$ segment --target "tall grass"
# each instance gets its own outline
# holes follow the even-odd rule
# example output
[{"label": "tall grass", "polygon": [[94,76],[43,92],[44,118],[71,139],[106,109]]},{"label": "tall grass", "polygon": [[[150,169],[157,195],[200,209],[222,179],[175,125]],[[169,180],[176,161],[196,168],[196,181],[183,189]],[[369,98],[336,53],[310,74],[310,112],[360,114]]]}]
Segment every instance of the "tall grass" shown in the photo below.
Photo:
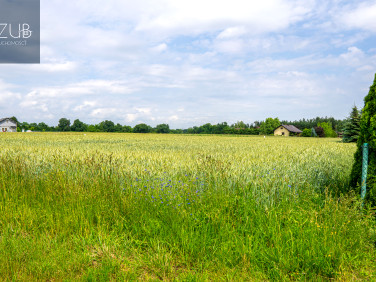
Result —
[{"label": "tall grass", "polygon": [[375,223],[371,209],[361,210],[357,195],[346,195],[355,146],[338,142],[334,139],[208,136],[113,134],[20,134],[0,135],[2,147],[0,154],[0,277],[11,280],[175,280],[328,280],[375,279]]}]

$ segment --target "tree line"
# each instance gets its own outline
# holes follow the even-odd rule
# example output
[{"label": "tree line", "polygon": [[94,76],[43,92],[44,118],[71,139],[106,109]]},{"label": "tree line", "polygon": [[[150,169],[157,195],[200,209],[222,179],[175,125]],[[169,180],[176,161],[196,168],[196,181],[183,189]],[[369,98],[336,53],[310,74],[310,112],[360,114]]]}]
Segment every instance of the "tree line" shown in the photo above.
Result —
[{"label": "tree line", "polygon": [[[23,131],[60,132],[112,132],[135,133],[155,133],[190,134],[226,134],[249,135],[257,135],[261,134],[268,135],[273,134],[274,129],[283,124],[293,125],[304,132],[303,136],[308,136],[308,129],[311,137],[312,128],[316,128],[319,132],[325,131],[327,137],[334,137],[338,132],[342,132],[345,127],[347,119],[343,120],[339,120],[332,117],[318,117],[310,119],[303,119],[292,121],[283,120],[281,121],[277,118],[268,118],[263,121],[256,121],[252,123],[247,123],[240,121],[233,124],[229,124],[225,122],[215,124],[207,123],[200,126],[195,126],[184,129],[170,129],[169,124],[159,124],[153,127],[143,123],[138,124],[133,127],[114,122],[110,120],[105,120],[97,124],[87,124],[77,119],[72,122],[66,118],[61,118],[56,126],[50,126],[43,122],[37,123],[19,122],[16,117],[11,117],[18,123],[18,131]],[[321,127],[322,129],[317,129],[317,127]]]}]

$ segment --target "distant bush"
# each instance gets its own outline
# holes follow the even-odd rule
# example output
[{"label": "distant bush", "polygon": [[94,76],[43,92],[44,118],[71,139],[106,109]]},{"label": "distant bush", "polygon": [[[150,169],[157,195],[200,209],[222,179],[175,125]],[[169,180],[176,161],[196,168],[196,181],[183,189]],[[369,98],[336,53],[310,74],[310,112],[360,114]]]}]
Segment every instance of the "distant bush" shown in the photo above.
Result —
[{"label": "distant bush", "polygon": [[306,128],[304,129],[303,130],[302,136],[305,137],[311,137],[311,132],[312,134],[311,129],[308,129]]},{"label": "distant bush", "polygon": [[318,137],[325,137],[324,130],[321,126],[316,126],[318,127],[314,127],[314,129]]},{"label": "distant bush", "polygon": [[324,132],[324,137],[337,137],[337,135],[334,130],[333,131],[332,124],[329,122],[320,122],[322,123],[318,123],[318,127],[322,127]]}]

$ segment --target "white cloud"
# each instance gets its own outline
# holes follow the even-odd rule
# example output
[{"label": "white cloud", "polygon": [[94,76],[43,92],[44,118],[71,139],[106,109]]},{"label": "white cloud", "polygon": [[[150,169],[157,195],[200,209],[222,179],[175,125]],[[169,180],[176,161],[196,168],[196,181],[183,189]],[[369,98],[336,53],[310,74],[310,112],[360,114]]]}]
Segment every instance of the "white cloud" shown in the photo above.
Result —
[{"label": "white cloud", "polygon": [[162,43],[150,49],[153,51],[157,52],[161,52],[166,51],[168,47],[166,43]]},{"label": "white cloud", "polygon": [[161,76],[170,75],[171,73],[171,69],[169,66],[160,64],[152,64],[154,65],[150,65],[147,70],[146,69],[147,74],[154,76]]},{"label": "white cloud", "polygon": [[265,0],[260,2],[240,0],[227,1],[205,0],[207,1],[193,0],[183,0],[177,1],[173,0],[163,1],[163,10],[158,11],[158,13],[146,15],[142,21],[138,24],[136,30],[141,31],[159,31],[158,35],[191,34],[199,34],[205,32],[211,32],[225,29],[238,24],[246,26],[248,31],[254,33],[258,33],[276,31],[286,28],[291,24],[302,19],[305,14],[309,12],[309,3],[302,4],[297,1]]},{"label": "white cloud", "polygon": [[77,111],[81,111],[85,109],[89,109],[94,107],[98,105],[99,104],[95,101],[84,101],[83,103],[73,108],[75,109],[72,110]]},{"label": "white cloud", "polygon": [[143,114],[150,114],[151,113],[151,109],[149,108],[136,108],[136,111]]},{"label": "white cloud", "polygon": [[37,111],[48,112],[48,107],[46,103],[42,101],[39,101],[31,99],[24,99],[20,104],[20,106],[26,110],[32,110]]},{"label": "white cloud", "polygon": [[95,110],[91,111],[90,116],[96,118],[100,119],[104,119],[113,116],[117,111],[117,109],[115,108],[100,108],[96,109],[93,109]]},{"label": "white cloud", "polygon": [[173,115],[169,117],[168,120],[171,121],[175,121],[179,120],[179,117],[177,115]]},{"label": "white cloud", "polygon": [[77,67],[77,63],[75,62],[63,62],[61,63],[44,63],[37,65],[31,65],[31,67],[30,67],[32,71],[47,72],[67,72],[74,71]]},{"label": "white cloud", "polygon": [[49,86],[36,88],[25,97],[34,98],[54,98],[63,97],[65,98],[70,97],[74,97],[90,95],[101,95],[109,93],[116,94],[127,94],[135,91],[124,84],[126,83],[122,81],[112,80],[88,80],[61,86]]},{"label": "white cloud", "polygon": [[136,120],[137,119],[137,115],[135,114],[127,114],[125,120],[128,122],[132,122]]},{"label": "white cloud", "polygon": [[344,60],[346,64],[355,65],[355,66],[361,64],[364,58],[365,58],[364,53],[363,51],[358,48],[354,46],[348,48],[348,52],[340,55],[340,58]]},{"label": "white cloud", "polygon": [[239,53],[243,52],[245,48],[245,44],[243,40],[241,39],[232,39],[230,40],[222,40],[216,43],[215,45],[215,49],[220,52],[227,53]]},{"label": "white cloud", "polygon": [[357,68],[357,71],[371,73],[373,72],[375,68],[373,66],[369,65],[363,65],[365,66],[361,66]]},{"label": "white cloud", "polygon": [[343,13],[340,17],[340,22],[344,23],[346,27],[351,28],[357,28],[366,30],[376,32],[376,5],[375,1],[368,1],[358,4],[356,8],[350,7],[345,11]]},{"label": "white cloud", "polygon": [[238,26],[236,27],[231,27],[227,28],[220,33],[217,37],[219,39],[225,39],[237,37],[241,36],[247,33],[247,31],[245,27],[243,26]]},{"label": "white cloud", "polygon": [[[347,111],[345,102],[362,99],[362,89],[367,88],[376,67],[376,55],[374,50],[375,12],[375,1],[273,0],[256,1],[236,0],[231,1],[205,0],[142,0],[138,1],[110,0],[106,1],[84,0],[68,3],[58,0],[50,0],[43,3],[41,13],[42,24],[41,43],[42,65],[1,65],[0,93],[1,109],[6,116],[17,115],[22,120],[49,119],[51,124],[63,116],[73,119],[78,118],[86,122],[98,123],[103,119],[129,123],[153,122],[192,126],[204,122],[227,121],[243,119],[261,119],[268,115],[289,114],[298,118],[303,114],[319,115],[317,103],[324,96],[328,107],[318,107],[328,115]],[[338,99],[344,103],[341,109],[334,108],[339,104]],[[292,107],[280,106],[284,102]]]},{"label": "white cloud", "polygon": [[318,70],[324,72],[329,68],[335,68],[342,71],[344,68],[351,67],[360,68],[367,65],[376,68],[376,55],[368,55],[362,50],[355,46],[350,46],[347,51],[336,56],[330,55],[312,55],[287,59],[281,59],[265,58],[252,61],[247,64],[251,73],[259,73],[284,72],[298,71],[301,72],[316,71]]},{"label": "white cloud", "polygon": [[2,111],[11,109],[20,101],[22,97],[21,94],[14,90],[15,87],[16,89],[16,86],[9,83],[4,82],[1,78],[0,80],[0,108]]}]

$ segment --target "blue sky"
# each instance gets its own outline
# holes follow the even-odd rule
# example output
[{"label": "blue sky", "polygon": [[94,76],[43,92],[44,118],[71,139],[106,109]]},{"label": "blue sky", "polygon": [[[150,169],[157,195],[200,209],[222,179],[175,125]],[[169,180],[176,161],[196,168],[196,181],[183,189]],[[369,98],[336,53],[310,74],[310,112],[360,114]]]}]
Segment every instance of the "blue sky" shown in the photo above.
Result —
[{"label": "blue sky", "polygon": [[332,1],[314,0],[298,1],[276,0],[251,1],[237,0],[228,1],[212,0],[106,0],[82,0],[73,2],[58,0],[41,0],[41,65],[0,65],[0,110],[3,116],[15,116],[21,121],[42,122],[55,126],[60,118],[79,119],[92,125],[106,119],[133,126],[142,122],[153,126],[166,122],[173,128],[184,128],[209,122],[214,124],[225,121],[233,123],[241,119],[247,123],[271,117],[279,117],[282,121],[321,116],[333,116],[340,119],[347,117],[354,104],[361,108],[376,71],[376,1]]}]

